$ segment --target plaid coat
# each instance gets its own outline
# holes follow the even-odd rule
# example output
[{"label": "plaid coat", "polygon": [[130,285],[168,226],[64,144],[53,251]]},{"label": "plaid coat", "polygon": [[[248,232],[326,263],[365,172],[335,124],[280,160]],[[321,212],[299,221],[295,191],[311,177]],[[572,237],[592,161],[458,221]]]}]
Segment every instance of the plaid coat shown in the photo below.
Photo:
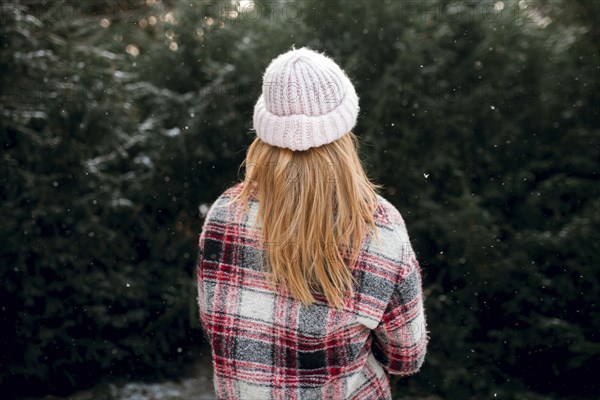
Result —
[{"label": "plaid coat", "polygon": [[282,400],[343,399],[374,400],[391,399],[389,374],[409,375],[418,371],[424,361],[428,339],[423,305],[420,267],[412,250],[402,217],[395,207],[380,195],[375,217],[382,247],[368,239],[363,240],[361,253],[353,271],[357,281],[354,296],[346,298],[346,310],[340,311],[328,305],[323,296],[315,294],[317,302],[309,307],[290,297],[271,291],[261,265],[267,259],[256,232],[247,230],[257,214],[258,202],[250,202],[249,213],[235,223],[236,206],[225,203],[241,189],[241,182],[225,191],[209,208],[199,240],[198,265],[197,271],[199,313],[204,334],[212,349],[215,391],[218,398],[225,400]]}]

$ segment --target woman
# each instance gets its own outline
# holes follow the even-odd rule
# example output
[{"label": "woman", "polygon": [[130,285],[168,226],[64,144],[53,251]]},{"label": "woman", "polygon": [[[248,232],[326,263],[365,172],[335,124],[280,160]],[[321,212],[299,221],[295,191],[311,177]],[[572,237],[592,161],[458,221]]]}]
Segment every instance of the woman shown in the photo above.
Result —
[{"label": "woman", "polygon": [[292,50],[273,59],[263,77],[263,92],[254,109],[254,126],[257,136],[247,151],[244,180],[224,192],[209,209],[199,240],[198,278],[200,318],[206,338],[212,349],[215,391],[219,399],[299,399],[391,399],[389,374],[408,375],[418,372],[424,360],[428,338],[422,296],[421,271],[412,249],[402,217],[394,206],[377,193],[378,186],[369,181],[359,160],[356,136],[352,132],[359,110],[355,89],[345,73],[329,57],[306,48]]}]

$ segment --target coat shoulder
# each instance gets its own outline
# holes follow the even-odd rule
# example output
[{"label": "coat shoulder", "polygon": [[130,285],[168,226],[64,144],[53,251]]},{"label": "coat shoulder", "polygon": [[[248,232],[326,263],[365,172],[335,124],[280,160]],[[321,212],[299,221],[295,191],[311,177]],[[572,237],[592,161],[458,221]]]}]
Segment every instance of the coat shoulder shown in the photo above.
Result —
[{"label": "coat shoulder", "polygon": [[383,226],[404,225],[404,221],[399,211],[391,202],[381,195],[377,193],[378,202],[378,206],[375,212],[375,221]]}]

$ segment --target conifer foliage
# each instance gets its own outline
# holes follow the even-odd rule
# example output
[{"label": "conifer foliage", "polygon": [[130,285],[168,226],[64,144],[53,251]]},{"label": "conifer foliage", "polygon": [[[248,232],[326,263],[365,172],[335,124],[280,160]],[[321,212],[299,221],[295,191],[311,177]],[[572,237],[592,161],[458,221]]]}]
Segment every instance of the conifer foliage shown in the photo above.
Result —
[{"label": "conifer foliage", "polygon": [[595,385],[585,372],[598,370],[600,322],[597,311],[600,204],[598,189],[600,119],[598,2],[578,1],[336,1],[248,1],[102,0],[88,2],[29,0],[10,0],[1,4],[0,43],[1,96],[0,213],[1,323],[0,383],[8,394],[65,393],[108,379],[177,376],[194,357],[208,357],[197,320],[194,268],[198,235],[207,206],[238,177],[238,167],[252,138],[252,108],[260,92],[261,74],[272,58],[296,45],[327,52],[345,68],[359,93],[361,112],[356,130],[362,141],[361,153],[371,176],[387,187],[383,194],[402,211],[423,269],[427,311],[432,341],[421,374],[393,382],[397,396],[437,395],[443,398],[565,399],[594,398]]}]

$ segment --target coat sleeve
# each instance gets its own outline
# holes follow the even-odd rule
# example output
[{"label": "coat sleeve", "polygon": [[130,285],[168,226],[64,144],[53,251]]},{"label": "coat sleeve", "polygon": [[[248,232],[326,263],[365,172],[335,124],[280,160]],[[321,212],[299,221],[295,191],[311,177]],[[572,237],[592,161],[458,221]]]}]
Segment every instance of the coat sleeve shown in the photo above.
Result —
[{"label": "coat sleeve", "polygon": [[209,210],[205,216],[201,232],[198,238],[197,258],[196,265],[197,302],[200,322],[205,339],[209,340],[209,333],[207,321],[207,309],[205,287],[204,272],[203,265],[205,257],[205,248],[206,238],[211,226],[210,221],[216,201],[210,206]]},{"label": "coat sleeve", "polygon": [[199,319],[206,338],[206,323],[205,319],[206,313],[205,296],[204,289],[203,268],[202,266],[204,258],[204,247],[206,232],[204,225],[203,228],[199,236],[198,243],[196,267],[196,271],[197,279],[196,283],[197,285],[197,300],[199,315]]},{"label": "coat sleeve", "polygon": [[424,362],[429,338],[426,323],[423,300],[422,281],[421,269],[406,234],[405,235],[402,272],[398,281],[395,285],[390,300],[379,324],[373,332],[373,354],[389,374],[405,376],[418,372]]}]

